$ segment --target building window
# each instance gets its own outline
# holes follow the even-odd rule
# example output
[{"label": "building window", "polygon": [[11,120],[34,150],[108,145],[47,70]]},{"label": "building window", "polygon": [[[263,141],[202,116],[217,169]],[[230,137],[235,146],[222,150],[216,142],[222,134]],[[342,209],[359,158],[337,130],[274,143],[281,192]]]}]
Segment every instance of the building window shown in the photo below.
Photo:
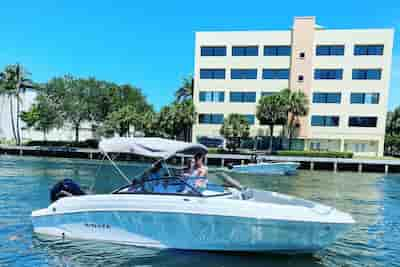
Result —
[{"label": "building window", "polygon": [[299,75],[298,78],[298,82],[303,82],[304,80],[304,76],[303,75]]},{"label": "building window", "polygon": [[256,101],[256,92],[230,92],[230,102],[237,103],[255,103]]},{"label": "building window", "polygon": [[384,45],[355,45],[354,48],[354,54],[355,56],[368,55],[383,55]]},{"label": "building window", "polygon": [[352,79],[355,80],[380,80],[381,78],[381,69],[353,69],[352,72]]},{"label": "building window", "polygon": [[245,116],[247,121],[249,125],[254,125],[255,123],[255,115],[249,114],[245,115],[243,116]]},{"label": "building window", "polygon": [[224,118],[223,114],[199,114],[198,118],[199,120],[199,124],[222,124],[224,119]]},{"label": "building window", "polygon": [[338,127],[339,125],[339,116],[327,116],[313,115],[311,119],[311,124],[312,126],[327,127]]},{"label": "building window", "polygon": [[289,69],[263,69],[263,79],[289,79]]},{"label": "building window", "polygon": [[344,54],[344,45],[318,45],[316,48],[316,55],[319,56],[343,56]]},{"label": "building window", "polygon": [[343,69],[315,69],[314,74],[314,79],[317,80],[342,80],[343,73]]},{"label": "building window", "polygon": [[224,92],[222,91],[201,91],[200,90],[199,95],[200,102],[224,102]]},{"label": "building window", "polygon": [[226,56],[226,47],[224,46],[216,47],[206,46],[202,46],[201,49],[201,56]]},{"label": "building window", "polygon": [[379,104],[379,93],[351,93],[351,104]]},{"label": "building window", "polygon": [[258,46],[233,46],[232,49],[232,56],[258,56]]},{"label": "building window", "polygon": [[200,79],[225,79],[225,69],[200,69]]},{"label": "building window", "polygon": [[313,103],[325,103],[340,104],[341,102],[341,93],[330,93],[320,92],[316,92],[314,93],[313,94]]},{"label": "building window", "polygon": [[231,72],[231,79],[257,79],[257,69],[232,69]]},{"label": "building window", "polygon": [[302,59],[306,58],[305,57],[305,53],[304,52],[300,52],[299,54],[299,58]]},{"label": "building window", "polygon": [[377,125],[377,117],[363,117],[351,116],[350,118],[349,116],[348,126],[351,127],[376,127]]},{"label": "building window", "polygon": [[264,56],[290,56],[291,52],[291,47],[289,46],[264,46]]}]

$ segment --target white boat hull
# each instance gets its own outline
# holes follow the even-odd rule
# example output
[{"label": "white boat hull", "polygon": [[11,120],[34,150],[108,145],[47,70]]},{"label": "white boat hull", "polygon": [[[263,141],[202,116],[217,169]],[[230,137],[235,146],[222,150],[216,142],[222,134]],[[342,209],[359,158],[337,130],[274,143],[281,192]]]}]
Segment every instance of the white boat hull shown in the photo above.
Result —
[{"label": "white boat hull", "polygon": [[282,174],[280,175],[292,174],[296,173],[297,169],[300,165],[299,163],[293,162],[277,162],[271,163],[267,162],[264,162],[260,163],[251,164],[243,165],[234,165],[231,171],[243,173],[258,174]]},{"label": "white boat hull", "polygon": [[[39,210],[32,213],[33,226],[36,233],[75,239],[99,240],[129,245],[167,249],[204,250],[229,251],[312,253],[334,242],[339,235],[347,230],[353,222],[350,216],[328,207],[319,205],[307,208],[310,202],[305,202],[295,208],[283,202],[279,204],[270,204],[229,199],[186,197],[177,196],[175,202],[165,201],[165,196],[147,196],[146,203],[153,203],[149,206],[143,209],[144,201],[143,196],[128,195],[122,196],[114,195],[106,201],[104,195],[96,196],[72,197],[61,199],[46,209]],[[342,216],[339,220],[335,219],[338,215]]]}]

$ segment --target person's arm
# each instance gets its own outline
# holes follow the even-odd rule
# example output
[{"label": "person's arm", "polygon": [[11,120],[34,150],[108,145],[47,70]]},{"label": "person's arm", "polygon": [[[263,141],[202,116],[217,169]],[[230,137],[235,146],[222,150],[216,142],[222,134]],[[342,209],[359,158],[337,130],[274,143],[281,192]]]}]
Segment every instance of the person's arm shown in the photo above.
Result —
[{"label": "person's arm", "polygon": [[198,176],[202,177],[206,177],[208,173],[208,172],[207,168],[204,167],[200,169],[199,170]]}]

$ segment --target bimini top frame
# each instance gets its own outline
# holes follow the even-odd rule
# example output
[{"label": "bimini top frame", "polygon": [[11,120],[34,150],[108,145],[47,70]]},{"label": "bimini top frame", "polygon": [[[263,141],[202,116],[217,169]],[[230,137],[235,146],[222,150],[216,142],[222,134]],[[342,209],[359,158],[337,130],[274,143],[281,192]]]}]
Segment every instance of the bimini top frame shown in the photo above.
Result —
[{"label": "bimini top frame", "polygon": [[150,137],[128,138],[130,137],[116,137],[108,139],[103,139],[99,144],[99,149],[112,164],[121,176],[129,183],[131,183],[130,179],[125,175],[111,158],[108,153],[128,153],[156,159],[159,161],[163,162],[177,154],[180,153],[186,154],[207,153],[207,149],[204,145],[160,138]]}]

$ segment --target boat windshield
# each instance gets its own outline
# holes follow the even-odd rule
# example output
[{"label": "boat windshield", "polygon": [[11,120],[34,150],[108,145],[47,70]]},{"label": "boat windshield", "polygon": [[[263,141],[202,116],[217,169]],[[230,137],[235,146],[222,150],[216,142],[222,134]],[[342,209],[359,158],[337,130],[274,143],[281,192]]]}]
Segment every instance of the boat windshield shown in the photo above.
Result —
[{"label": "boat windshield", "polygon": [[226,194],[231,193],[228,189],[221,185],[215,184],[208,182],[203,186],[198,186],[198,181],[205,178],[199,177],[164,177],[160,178],[150,179],[139,181],[135,181],[130,185],[124,187],[114,193],[123,194],[148,194],[171,195],[205,196],[214,196]]}]

